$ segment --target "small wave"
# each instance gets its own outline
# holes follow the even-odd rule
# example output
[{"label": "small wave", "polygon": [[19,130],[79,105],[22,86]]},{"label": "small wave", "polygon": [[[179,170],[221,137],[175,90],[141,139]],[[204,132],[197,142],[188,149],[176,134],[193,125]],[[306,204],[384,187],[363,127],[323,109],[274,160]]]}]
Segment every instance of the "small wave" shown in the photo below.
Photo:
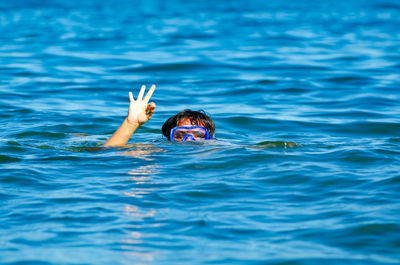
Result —
[{"label": "small wave", "polygon": [[68,137],[68,134],[66,133],[49,132],[37,131],[27,131],[19,133],[12,135],[15,137],[19,139],[27,138],[31,138],[50,139],[62,139]]},{"label": "small wave", "polygon": [[19,158],[14,157],[5,155],[0,155],[0,163],[4,163],[17,162],[22,160]]},{"label": "small wave", "polygon": [[271,147],[284,148],[292,148],[302,146],[302,145],[295,142],[277,141],[265,141],[263,142],[257,143],[257,144],[253,146],[249,146],[249,147],[260,148],[267,148]]},{"label": "small wave", "polygon": [[192,62],[188,63],[173,63],[155,64],[143,66],[137,66],[129,68],[120,69],[117,71],[124,72],[133,72],[135,73],[140,72],[144,72],[165,71],[178,71],[180,72],[185,71],[189,71],[202,69],[206,69],[211,66],[209,66],[202,63],[197,63]]},{"label": "small wave", "polygon": [[366,76],[354,75],[350,75],[346,76],[343,76],[333,77],[325,79],[323,79],[323,81],[335,83],[344,83],[365,82],[369,82],[373,79],[371,78]]}]

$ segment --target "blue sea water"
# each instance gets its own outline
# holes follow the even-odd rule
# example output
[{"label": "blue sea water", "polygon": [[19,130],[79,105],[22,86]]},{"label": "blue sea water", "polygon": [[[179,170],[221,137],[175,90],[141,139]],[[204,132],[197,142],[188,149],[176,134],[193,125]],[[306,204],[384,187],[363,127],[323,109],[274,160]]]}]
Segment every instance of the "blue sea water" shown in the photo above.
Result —
[{"label": "blue sea water", "polygon": [[[400,264],[400,4],[397,0],[297,1],[236,1],[126,0],[14,1],[0,0],[0,264],[283,264],[288,265],[331,264]],[[168,142],[162,137],[160,128],[166,119],[184,108],[205,109],[215,121],[217,140],[201,144]],[[154,84],[158,86],[152,98],[157,107],[152,119],[136,132],[126,148],[105,148],[101,147],[124,119],[129,105],[128,90],[136,94],[142,84]]]}]

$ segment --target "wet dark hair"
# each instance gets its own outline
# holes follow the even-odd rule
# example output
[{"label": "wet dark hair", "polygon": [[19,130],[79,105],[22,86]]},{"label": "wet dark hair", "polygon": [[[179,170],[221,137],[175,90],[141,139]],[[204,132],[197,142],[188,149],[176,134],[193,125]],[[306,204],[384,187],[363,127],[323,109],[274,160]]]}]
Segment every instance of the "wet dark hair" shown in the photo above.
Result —
[{"label": "wet dark hair", "polygon": [[171,117],[164,123],[162,127],[162,134],[170,140],[170,133],[171,129],[177,126],[179,122],[183,119],[188,119],[190,120],[192,125],[203,126],[208,130],[210,135],[214,136],[215,130],[215,125],[211,118],[206,114],[204,110],[195,111],[188,109],[186,109],[182,111]]}]

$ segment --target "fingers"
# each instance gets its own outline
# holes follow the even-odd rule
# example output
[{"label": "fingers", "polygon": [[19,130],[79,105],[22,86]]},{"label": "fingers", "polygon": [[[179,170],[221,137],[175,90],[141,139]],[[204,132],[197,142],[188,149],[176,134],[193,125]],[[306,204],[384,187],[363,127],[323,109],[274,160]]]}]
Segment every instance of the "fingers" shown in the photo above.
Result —
[{"label": "fingers", "polygon": [[154,110],[156,106],[154,102],[149,103],[146,107],[146,112],[151,111],[149,110]]},{"label": "fingers", "polygon": [[[142,100],[147,104],[151,97],[155,89],[155,85],[153,84],[150,88],[146,95],[144,99],[143,100],[143,96],[145,91],[146,86],[144,85],[142,85],[136,101],[142,101]],[[130,101],[134,101],[134,99],[132,93],[133,92],[129,92],[129,97]]]},{"label": "fingers", "polygon": [[137,99],[137,101],[141,101],[143,98],[144,93],[146,86],[144,85],[142,85],[139,93]]},{"label": "fingers", "polygon": [[150,119],[153,114],[155,110],[156,106],[154,102],[151,102],[151,103],[147,105],[146,110],[146,114],[149,119]]},{"label": "fingers", "polygon": [[154,91],[156,86],[153,84],[150,88],[145,97],[144,100],[146,103],[149,101]]}]

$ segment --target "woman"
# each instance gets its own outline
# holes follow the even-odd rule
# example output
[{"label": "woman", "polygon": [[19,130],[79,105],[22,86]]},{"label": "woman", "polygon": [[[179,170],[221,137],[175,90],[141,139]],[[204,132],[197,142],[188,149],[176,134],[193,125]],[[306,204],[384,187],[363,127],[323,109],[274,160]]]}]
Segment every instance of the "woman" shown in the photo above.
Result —
[{"label": "woman", "polygon": [[[183,110],[167,120],[162,127],[163,135],[172,141],[186,141],[209,140],[214,138],[215,129],[215,125],[211,118],[203,111]],[[148,103],[155,89],[155,85],[152,85],[144,98],[145,87],[143,84],[136,100],[134,100],[132,93],[129,92],[130,103],[129,108],[128,115],[121,125],[104,145],[105,146],[118,146],[125,145],[136,130],[151,118],[155,110],[156,106],[154,102]]]}]

